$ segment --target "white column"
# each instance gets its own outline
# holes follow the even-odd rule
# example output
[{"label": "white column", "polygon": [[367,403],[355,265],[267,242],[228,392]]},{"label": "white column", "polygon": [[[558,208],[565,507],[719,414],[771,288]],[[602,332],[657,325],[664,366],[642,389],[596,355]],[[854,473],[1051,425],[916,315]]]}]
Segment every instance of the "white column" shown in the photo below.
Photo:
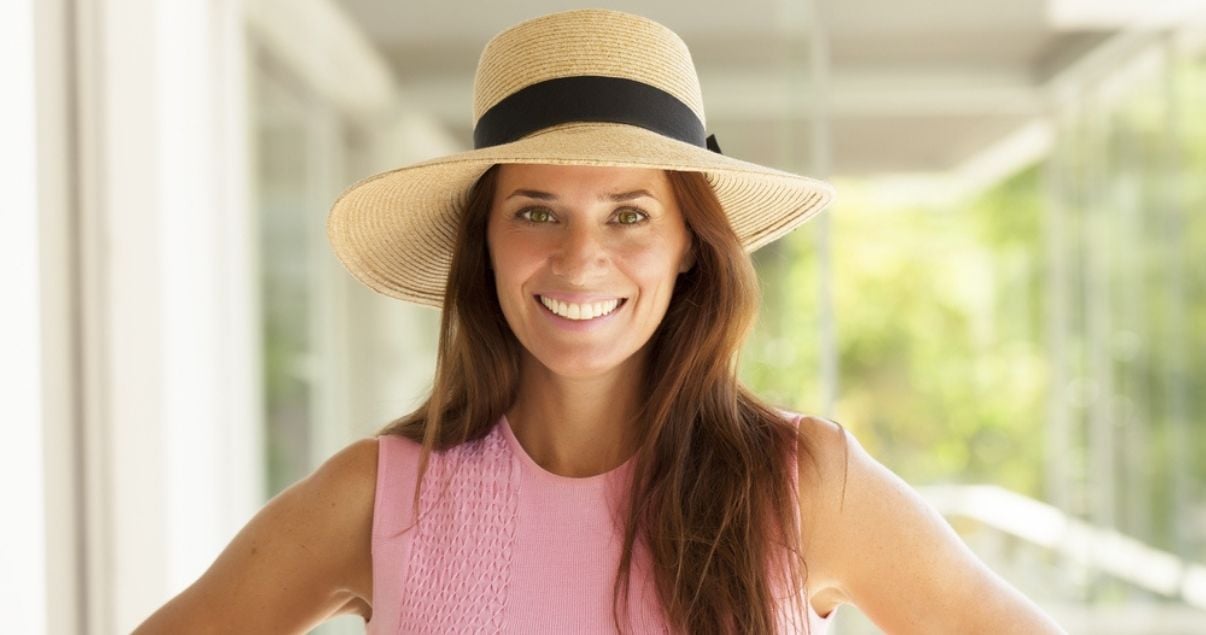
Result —
[{"label": "white column", "polygon": [[[821,179],[829,179],[832,168],[831,122],[828,99],[830,92],[830,72],[831,68],[827,16],[824,0],[810,0],[809,5],[810,73],[814,107],[811,112],[812,176]],[[824,417],[836,417],[836,404],[840,389],[839,382],[840,376],[837,325],[833,287],[831,209],[817,217],[816,244],[818,256],[818,291],[817,304],[820,315],[820,371],[822,383],[822,405]]]},{"label": "white column", "polygon": [[41,353],[40,357],[41,411],[37,422],[43,438],[45,530],[42,535],[46,546],[45,577],[47,595],[54,600],[46,609],[45,633],[54,634],[83,633],[86,571],[82,544],[86,531],[82,501],[82,435],[79,344],[81,335],[77,199],[75,114],[72,50],[74,28],[68,17],[68,0],[38,0],[35,4],[36,132],[39,235],[37,239],[39,261]]},{"label": "white column", "polygon": [[0,286],[4,293],[4,308],[0,315],[0,394],[4,395],[5,412],[0,457],[0,494],[4,503],[6,520],[0,528],[0,614],[4,615],[4,629],[13,632],[38,633],[46,630],[46,609],[44,515],[43,437],[41,431],[41,391],[38,221],[35,122],[34,39],[34,3],[30,0],[0,3],[0,76],[4,82],[4,97],[0,105],[0,177],[0,190],[5,194],[0,214],[5,229],[0,234]]},{"label": "white column", "polygon": [[100,0],[78,4],[78,50],[83,320],[83,422],[88,632],[127,632],[201,573],[262,501],[260,466],[259,350],[253,220],[247,204],[241,10],[237,0],[213,1]]},{"label": "white column", "polygon": [[244,86],[246,61],[241,4],[238,0],[157,2],[157,113],[161,124],[156,134],[161,188],[158,193],[162,264],[158,283],[162,291],[164,401],[165,455],[168,459],[169,587],[173,593],[196,578],[263,500],[260,405],[259,322],[255,221],[248,196],[247,119]]}]

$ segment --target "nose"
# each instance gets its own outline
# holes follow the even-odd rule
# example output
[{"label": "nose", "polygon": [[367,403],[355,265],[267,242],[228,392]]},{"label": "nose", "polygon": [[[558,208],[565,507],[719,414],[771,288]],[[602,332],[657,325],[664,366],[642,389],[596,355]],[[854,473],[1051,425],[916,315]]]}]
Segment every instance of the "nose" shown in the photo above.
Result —
[{"label": "nose", "polygon": [[604,272],[608,261],[607,249],[596,230],[585,223],[571,223],[564,232],[551,258],[552,273],[573,285],[585,286]]}]

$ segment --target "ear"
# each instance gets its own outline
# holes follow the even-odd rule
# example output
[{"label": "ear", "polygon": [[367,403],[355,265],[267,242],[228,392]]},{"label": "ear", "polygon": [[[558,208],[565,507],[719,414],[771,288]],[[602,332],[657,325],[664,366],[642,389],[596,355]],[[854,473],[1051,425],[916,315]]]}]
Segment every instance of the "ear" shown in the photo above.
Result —
[{"label": "ear", "polygon": [[694,265],[696,260],[695,253],[695,245],[692,243],[683,257],[680,263],[679,270],[679,274],[684,273],[691,269]]}]

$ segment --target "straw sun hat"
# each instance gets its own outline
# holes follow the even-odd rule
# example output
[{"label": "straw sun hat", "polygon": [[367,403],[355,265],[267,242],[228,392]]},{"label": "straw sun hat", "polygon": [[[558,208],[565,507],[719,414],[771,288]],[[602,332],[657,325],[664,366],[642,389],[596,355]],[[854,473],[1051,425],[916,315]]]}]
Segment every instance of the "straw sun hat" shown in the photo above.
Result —
[{"label": "straw sun hat", "polygon": [[686,44],[667,27],[640,16],[609,10],[587,9],[554,13],[517,24],[489,40],[479,60],[474,85],[474,149],[380,173],[351,186],[334,204],[326,226],[335,254],[356,278],[380,293],[424,305],[441,307],[460,217],[474,182],[493,164],[514,163],[637,167],[702,172],[713,188],[747,252],[781,237],[824,209],[835,193],[828,183],[724,156],[713,137],[706,137],[706,123],[698,78]]}]

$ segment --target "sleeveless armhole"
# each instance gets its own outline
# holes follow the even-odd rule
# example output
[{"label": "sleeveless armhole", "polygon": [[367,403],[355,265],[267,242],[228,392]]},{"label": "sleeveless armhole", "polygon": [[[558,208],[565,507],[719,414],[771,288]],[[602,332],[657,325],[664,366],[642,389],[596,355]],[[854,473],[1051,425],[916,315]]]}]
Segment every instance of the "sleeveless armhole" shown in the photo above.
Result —
[{"label": "sleeveless armhole", "polygon": [[[411,504],[416,471],[419,452],[419,445],[408,439],[394,435],[379,435],[378,440],[378,462],[376,491],[374,503],[373,536],[389,537],[407,526],[411,520],[412,513]],[[402,504],[404,495],[406,504]]]},{"label": "sleeveless armhole", "polygon": [[404,437],[386,434],[378,436],[378,465],[371,542],[372,576],[373,581],[372,616],[366,626],[366,632],[371,635],[397,632],[402,590],[409,558],[411,532],[407,531],[413,521],[413,497],[421,445]]},{"label": "sleeveless armhole", "polygon": [[[807,610],[809,625],[809,634],[814,635],[823,635],[828,629],[837,611],[837,605],[824,617],[820,616],[813,607],[807,593],[807,583],[806,581],[804,602]],[[793,487],[797,493],[797,500],[799,500],[800,467],[800,442],[798,438],[792,449],[793,479]],[[786,417],[793,419],[797,431],[801,431],[805,418],[803,414],[785,410],[779,410]],[[803,516],[803,511],[797,504],[796,517],[798,526],[802,528],[802,524],[806,520]]]}]

